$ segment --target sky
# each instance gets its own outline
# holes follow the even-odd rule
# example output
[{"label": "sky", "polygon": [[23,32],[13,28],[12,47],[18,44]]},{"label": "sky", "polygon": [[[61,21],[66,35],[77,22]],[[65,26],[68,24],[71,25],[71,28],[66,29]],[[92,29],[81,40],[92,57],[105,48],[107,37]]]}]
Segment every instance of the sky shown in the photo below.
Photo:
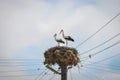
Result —
[{"label": "sky", "polygon": [[[51,47],[57,46],[57,44],[54,39],[53,35],[56,33],[59,35],[56,37],[62,38],[62,37],[59,33],[61,29],[63,29],[65,33],[65,35],[69,35],[76,41],[74,42],[69,42],[69,47],[73,47],[77,49],[79,53],[83,53],[91,48],[96,46],[100,44],[114,36],[119,33],[120,33],[120,15],[116,18],[99,32],[94,36],[87,41],[85,43],[78,47],[77,46],[98,30],[110,20],[117,14],[120,13],[120,0],[0,0],[0,77],[1,80],[18,80],[22,79],[27,80],[34,80],[38,74],[39,74],[46,71],[44,65],[43,66],[44,58],[44,52]],[[72,79],[70,76],[70,72],[72,75],[73,79],[78,80],[81,78],[81,79],[86,80],[119,80],[120,78],[120,69],[119,68],[114,66],[109,66],[112,65],[120,66],[119,62],[120,60],[120,56],[116,57],[102,63],[101,64],[108,64],[103,66],[102,67],[99,63],[97,67],[94,64],[93,67],[97,68],[99,68],[104,67],[102,68],[109,70],[110,72],[105,72],[105,71],[92,69],[86,66],[80,69],[80,73],[79,74],[79,70],[75,67],[68,72],[68,80]],[[84,65],[89,63],[98,61],[112,56],[118,54],[116,53],[120,53],[120,44],[119,44],[95,56],[91,59],[89,59],[85,62],[82,62]],[[89,55],[104,49],[105,48],[119,41],[120,40],[120,36],[117,36],[117,37],[113,39],[104,45],[99,47],[84,55],[79,56],[81,59]],[[1,77],[2,76],[13,75],[31,75],[33,74],[37,74],[33,76],[11,77]],[[14,71],[15,70],[28,70],[28,71],[13,72],[1,73],[3,71],[10,71],[10,70]],[[53,75],[50,71],[49,74],[41,80],[47,80],[44,78],[50,79]],[[54,80],[60,80],[60,76],[56,75],[53,79]],[[28,69],[34,69],[37,71],[29,71]],[[19,65],[17,66],[11,66],[9,65]],[[28,66],[20,66],[22,65],[30,65]],[[38,71],[37,68],[41,68]],[[40,76],[39,78],[36,80],[39,80]],[[31,64],[36,64],[34,65]]]}]

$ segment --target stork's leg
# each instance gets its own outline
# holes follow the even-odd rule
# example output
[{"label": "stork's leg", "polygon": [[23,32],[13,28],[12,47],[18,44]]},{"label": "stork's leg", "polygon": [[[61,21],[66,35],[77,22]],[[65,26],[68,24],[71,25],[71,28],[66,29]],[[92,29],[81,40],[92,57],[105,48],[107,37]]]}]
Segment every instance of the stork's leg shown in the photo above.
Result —
[{"label": "stork's leg", "polygon": [[58,41],[58,46],[60,46],[60,43]]},{"label": "stork's leg", "polygon": [[67,39],[66,41],[66,47],[68,44]]}]

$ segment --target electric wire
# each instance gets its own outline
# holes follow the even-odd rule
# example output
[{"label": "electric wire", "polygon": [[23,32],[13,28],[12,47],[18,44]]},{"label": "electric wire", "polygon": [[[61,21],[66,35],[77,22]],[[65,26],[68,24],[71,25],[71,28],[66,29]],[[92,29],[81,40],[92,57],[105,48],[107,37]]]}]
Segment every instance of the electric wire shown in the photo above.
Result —
[{"label": "electric wire", "polygon": [[55,74],[48,80],[52,80],[56,75]]},{"label": "electric wire", "polygon": [[[96,35],[97,33],[100,32],[103,28],[106,27],[110,22],[112,22],[115,18],[117,18],[120,14],[119,12],[116,16],[115,16],[109,21],[104,25],[99,30],[89,37],[86,40],[79,44],[76,48],[77,48],[86,42],[85,42],[88,41],[89,39],[92,38],[93,36]],[[101,46],[114,38],[113,37],[110,39],[104,42],[105,42],[89,50],[90,51],[98,47]],[[100,51],[94,54],[95,55],[101,52],[102,52],[107,49],[110,48],[113,46],[117,44],[120,42],[117,43],[110,46],[104,49],[102,51]],[[3,60],[17,60],[17,61],[19,60],[19,61],[22,60],[23,61],[23,60],[29,60],[29,59],[0,59],[0,61],[2,60],[3,61]],[[15,75],[15,77],[21,77],[21,76],[33,76],[33,75],[35,76],[36,74],[31,74],[31,75]],[[44,73],[44,75],[43,76],[41,76],[41,78],[39,80],[41,80],[48,73],[48,71]],[[7,75],[7,76],[0,76],[0,77],[13,77],[13,75],[12,76]],[[12,66],[26,66],[26,65],[12,65]],[[4,72],[17,72],[17,71],[4,71]],[[10,65],[0,65],[0,66],[10,66]],[[18,71],[27,71],[27,70],[18,70]],[[32,59],[32,60],[40,60],[40,59]],[[28,65],[36,65],[36,64],[28,64]],[[88,51],[83,53],[87,53]],[[54,78],[54,76],[50,80]],[[94,64],[98,62],[95,62]],[[70,72],[70,75],[71,75],[71,72]],[[73,78],[70,79],[73,80]],[[115,36],[118,36],[120,33],[118,35]],[[106,59],[104,59],[105,61]],[[3,72],[3,71],[0,71]],[[31,59],[30,59],[31,60]],[[102,60],[103,61],[103,60]],[[33,69],[34,70],[34,69]],[[36,80],[36,79],[35,80]]]},{"label": "electric wire", "polygon": [[[37,80],[44,72],[43,70],[43,72],[37,75],[34,80]],[[46,72],[46,69],[45,70]]]},{"label": "electric wire", "polygon": [[[117,69],[120,70],[120,65],[112,65],[114,64],[110,65],[112,64],[107,64],[103,63],[99,62],[101,63],[92,64],[91,67],[92,65],[100,67],[105,67],[109,66],[113,68],[113,69]],[[93,62],[86,61],[89,63],[85,63],[87,64],[90,63],[89,64]],[[86,64],[84,64],[84,65],[85,65]]]},{"label": "electric wire", "polygon": [[38,79],[41,80],[45,77],[45,74],[46,76],[49,71],[47,71]]},{"label": "electric wire", "polygon": [[86,70],[84,70],[97,80],[102,80],[100,79],[95,75],[89,71],[89,72]]},{"label": "electric wire", "polygon": [[81,73],[79,74],[89,80],[94,80],[92,78],[84,73]]},{"label": "electric wire", "polygon": [[118,34],[117,34],[104,42],[90,49],[86,51],[81,53],[80,55],[86,54],[87,53],[103,45],[115,38],[119,36],[120,34],[119,32]]},{"label": "electric wire", "polygon": [[96,56],[95,55],[104,51],[115,46],[120,43],[120,41],[117,42],[105,48],[104,49],[93,54],[92,55],[92,56]]},{"label": "electric wire", "polygon": [[71,70],[69,70],[70,74],[71,80],[73,80],[73,78]]},{"label": "electric wire", "polygon": [[91,69],[95,70],[108,72],[112,73],[116,73],[117,74],[119,72],[115,72],[108,70],[99,68],[93,67],[87,67],[89,66],[83,68]]},{"label": "electric wire", "polygon": [[77,64],[78,71],[80,74],[80,68],[79,64]]},{"label": "electric wire", "polygon": [[31,74],[29,75],[0,75],[0,77],[20,77],[31,76],[35,76],[39,74]]},{"label": "electric wire", "polygon": [[113,67],[117,67],[120,68],[120,65],[115,65],[111,64],[113,65],[109,64],[102,63],[98,63],[95,65],[99,64],[97,65],[108,65]]},{"label": "electric wire", "polygon": [[[101,50],[93,54],[91,54],[91,56],[94,56],[110,48],[111,48],[115,46],[120,43],[120,41],[117,42],[105,48],[103,50]],[[89,56],[83,57],[83,59],[85,58],[87,58],[86,60],[89,59]],[[83,60],[84,61],[84,60]]]},{"label": "electric wire", "polygon": [[9,71],[2,71],[4,70],[0,71],[0,73],[4,73],[13,72],[17,72],[28,71],[40,71],[37,69],[28,69],[24,70],[17,70],[11,71],[13,70]]},{"label": "electric wire", "polygon": [[112,18],[105,24],[93,34],[90,36],[85,40],[76,46],[76,48],[80,47],[82,45],[86,42],[91,38],[94,36],[104,28],[116,18],[120,15],[120,12],[117,14]]},{"label": "electric wire", "polygon": [[110,66],[102,66],[98,65],[100,66],[96,65],[88,65],[91,67],[95,67],[103,69],[106,69],[111,68],[113,70],[115,70],[120,71],[120,69],[116,68],[113,68]]},{"label": "electric wire", "polygon": [[31,66],[40,65],[42,64],[15,64],[17,65],[9,64],[1,64],[0,67],[10,67],[23,66],[28,66],[33,65]]},{"label": "electric wire", "polygon": [[89,66],[94,66],[103,68],[107,68],[110,67],[115,70],[120,70],[120,67],[115,67],[108,65],[99,65],[101,64],[97,65],[99,64],[93,64],[95,65],[91,65]]},{"label": "electric wire", "polygon": [[120,53],[118,53],[110,57],[97,61],[92,63],[87,64],[85,65],[90,65],[103,62],[111,59],[115,57],[116,57],[120,56]]}]

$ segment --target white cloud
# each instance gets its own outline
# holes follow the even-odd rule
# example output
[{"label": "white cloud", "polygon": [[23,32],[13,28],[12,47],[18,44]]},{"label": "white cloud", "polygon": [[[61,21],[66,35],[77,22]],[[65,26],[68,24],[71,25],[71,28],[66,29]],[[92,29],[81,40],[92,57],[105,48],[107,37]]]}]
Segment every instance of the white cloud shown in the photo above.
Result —
[{"label": "white cloud", "polygon": [[[86,39],[89,36],[95,32],[116,14],[119,10],[119,0],[114,0],[108,1],[110,0],[104,0],[100,1],[94,0],[97,4],[86,5],[88,4],[82,5],[83,6],[77,4],[78,6],[76,7],[76,1],[58,1],[60,2],[55,5],[51,1],[51,3],[44,1],[33,0],[29,1],[30,0],[23,1],[25,0],[20,1],[14,0],[10,1],[9,0],[5,1],[1,1],[0,6],[0,27],[0,39],[1,37],[0,44],[0,57],[7,57],[5,58],[11,57],[11,59],[14,55],[21,54],[18,51],[27,47],[31,45],[36,45],[43,46],[43,43],[45,47],[50,45],[54,43],[57,44],[53,41],[53,35],[54,33],[58,33],[60,29],[64,29],[66,35],[72,35],[73,38],[74,36],[75,42],[73,43],[69,43],[74,45],[75,46],[79,43]],[[94,44],[99,43],[102,41],[104,41],[119,32],[120,28],[119,29],[120,21],[119,23],[120,17],[116,19],[109,25],[94,37],[86,43],[90,45],[85,46],[87,45],[86,44],[82,46],[79,50],[83,50],[82,53],[85,50],[90,48]],[[116,78],[119,76],[112,74],[115,76],[112,76]],[[119,38],[118,38],[112,42],[119,40]],[[114,49],[113,52],[115,51]]]}]

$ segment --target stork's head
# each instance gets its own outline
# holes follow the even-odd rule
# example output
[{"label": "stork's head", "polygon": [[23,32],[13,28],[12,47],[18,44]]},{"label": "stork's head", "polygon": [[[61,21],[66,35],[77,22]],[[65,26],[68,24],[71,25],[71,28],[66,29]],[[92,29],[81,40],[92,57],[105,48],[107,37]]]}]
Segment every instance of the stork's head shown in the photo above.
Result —
[{"label": "stork's head", "polygon": [[55,33],[54,36],[55,37],[58,35]]},{"label": "stork's head", "polygon": [[61,29],[60,34],[63,32],[63,29]]}]

